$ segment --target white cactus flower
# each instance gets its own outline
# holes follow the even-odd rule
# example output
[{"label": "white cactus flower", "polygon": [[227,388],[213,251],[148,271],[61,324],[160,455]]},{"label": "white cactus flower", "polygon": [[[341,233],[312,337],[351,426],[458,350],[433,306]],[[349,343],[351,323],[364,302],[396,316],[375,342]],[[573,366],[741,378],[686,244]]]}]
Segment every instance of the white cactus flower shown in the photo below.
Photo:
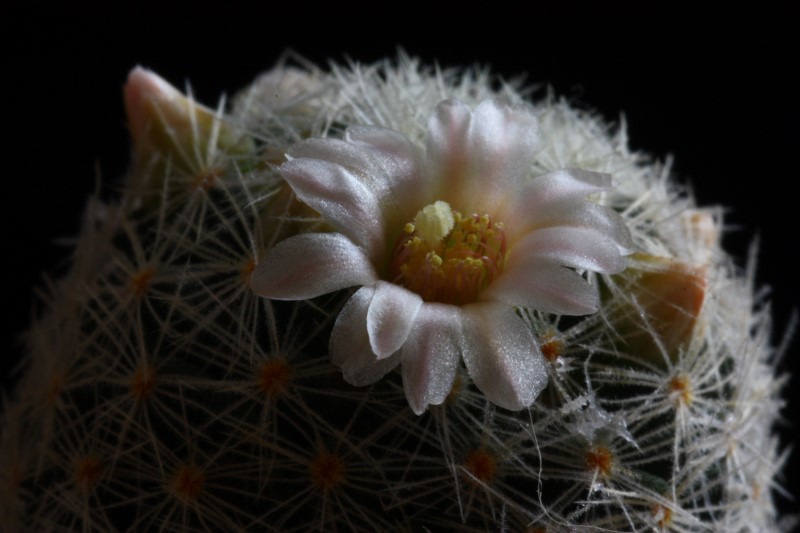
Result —
[{"label": "white cactus flower", "polygon": [[473,110],[458,100],[442,101],[429,119],[424,150],[396,131],[370,126],[348,127],[343,139],[311,139],[294,145],[280,171],[299,198],[323,215],[340,232],[297,235],[276,245],[254,271],[250,285],[257,295],[284,300],[308,299],[339,289],[361,285],[339,314],[330,339],[330,355],[352,385],[366,385],[378,380],[400,363],[408,402],[416,414],[447,399],[461,357],[473,381],[491,402],[513,411],[532,404],[548,382],[545,361],[535,337],[515,312],[515,305],[565,315],[586,315],[599,310],[598,292],[580,272],[618,273],[624,269],[633,243],[623,219],[610,209],[588,200],[587,196],[611,188],[610,175],[578,169],[559,170],[537,177],[530,175],[539,139],[537,120],[529,110],[486,99]]}]

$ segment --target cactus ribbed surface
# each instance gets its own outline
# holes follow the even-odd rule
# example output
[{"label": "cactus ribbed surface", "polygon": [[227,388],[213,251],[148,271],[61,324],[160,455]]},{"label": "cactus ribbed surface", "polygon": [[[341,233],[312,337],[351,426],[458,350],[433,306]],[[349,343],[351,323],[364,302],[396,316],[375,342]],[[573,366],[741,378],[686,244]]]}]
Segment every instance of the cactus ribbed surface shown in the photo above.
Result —
[{"label": "cactus ribbed surface", "polygon": [[[553,96],[530,103],[519,85],[495,83],[485,71],[433,70],[405,58],[368,66],[332,66],[328,71],[279,66],[215,109],[205,108],[142,68],[132,71],[125,94],[135,159],[115,201],[89,200],[68,273],[46,288],[45,310],[27,332],[27,369],[3,408],[0,429],[0,521],[8,531],[684,531],[752,532],[788,529],[773,505],[776,473],[785,459],[772,428],[782,406],[768,306],[757,298],[752,270],[740,271],[720,247],[721,209],[699,207],[665,167],[628,148],[625,128],[612,129],[600,119]],[[296,234],[333,230],[317,212],[299,201],[278,170],[291,146],[309,137],[342,138],[350,125],[388,127],[424,147],[428,118],[439,102],[452,97],[474,107],[487,98],[530,110],[537,118],[540,140],[531,176],[568,168],[611,174],[615,187],[593,198],[625,219],[635,250],[621,274],[581,273],[599,291],[599,312],[574,318],[521,307],[514,312],[537,341],[546,362],[548,385],[530,406],[514,412],[488,402],[461,363],[446,401],[417,416],[409,406],[399,366],[371,386],[350,385],[328,355],[330,332],[353,290],[343,290],[308,300],[280,301],[258,297],[250,288],[250,276],[277,243]]]}]

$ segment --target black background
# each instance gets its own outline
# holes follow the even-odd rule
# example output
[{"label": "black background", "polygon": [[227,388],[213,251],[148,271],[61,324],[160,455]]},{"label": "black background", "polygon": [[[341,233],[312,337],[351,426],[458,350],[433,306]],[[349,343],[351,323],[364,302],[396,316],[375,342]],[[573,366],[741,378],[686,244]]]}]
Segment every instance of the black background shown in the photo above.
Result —
[{"label": "black background", "polygon": [[[6,376],[21,350],[15,338],[30,320],[33,288],[41,282],[41,271],[52,270],[69,250],[53,243],[56,238],[75,236],[86,197],[96,188],[97,169],[106,186],[124,173],[130,159],[121,92],[128,70],[138,63],[151,68],[181,89],[189,79],[198,100],[213,105],[222,92],[232,95],[291,48],[320,65],[349,58],[366,64],[395,54],[400,45],[410,54],[446,66],[490,65],[494,73],[507,78],[526,72],[529,83],[549,82],[558,93],[572,98],[582,107],[593,108],[615,123],[625,111],[631,146],[662,159],[673,154],[678,177],[691,184],[700,205],[727,205],[725,246],[743,266],[749,244],[760,235],[758,283],[772,287],[776,344],[800,300],[797,256],[800,203],[792,189],[800,177],[797,93],[789,78],[800,58],[791,36],[789,12],[728,13],[708,21],[698,20],[694,13],[633,12],[591,4],[558,10],[537,8],[534,16],[485,5],[480,13],[423,11],[409,4],[395,6],[397,17],[387,18],[351,7],[346,13],[316,11],[310,6],[268,8],[263,12],[241,11],[238,17],[231,5],[201,14],[198,8],[168,15],[157,5],[139,5],[124,16],[73,13],[71,17],[10,15],[1,23],[3,64],[0,130],[3,134],[0,179],[3,235],[4,325],[0,377]],[[784,443],[795,438],[800,402],[791,400],[785,412]],[[800,463],[796,453],[785,470],[784,483],[796,491]],[[798,374],[799,341],[794,342],[781,368]],[[800,385],[796,376],[787,386],[787,393]],[[355,14],[372,19],[366,25]]]}]

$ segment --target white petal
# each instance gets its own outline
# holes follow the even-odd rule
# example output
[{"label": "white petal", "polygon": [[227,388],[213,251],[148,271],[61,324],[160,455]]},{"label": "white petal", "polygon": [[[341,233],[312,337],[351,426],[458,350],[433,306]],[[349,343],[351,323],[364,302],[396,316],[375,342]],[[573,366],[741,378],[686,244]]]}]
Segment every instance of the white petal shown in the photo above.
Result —
[{"label": "white petal", "polygon": [[603,234],[614,241],[619,252],[626,255],[634,251],[633,244],[629,230],[623,218],[613,210],[595,203],[587,201],[570,201],[556,203],[539,211],[532,210],[525,214],[529,219],[520,226],[527,226],[526,231],[536,228],[559,226],[566,226],[590,228]]},{"label": "white petal", "polygon": [[473,113],[468,136],[467,154],[469,154],[470,180],[481,189],[496,189],[507,195],[510,187],[516,188],[522,179],[530,172],[539,140],[538,122],[535,117],[528,109],[504,105],[492,100],[485,100],[478,105]]},{"label": "white petal", "polygon": [[[448,198],[456,195],[459,209],[478,210],[493,210],[498,203],[505,203],[509,188],[515,188],[530,170],[539,138],[537,123],[534,115],[526,109],[507,106],[492,100],[482,101],[472,114],[466,105],[456,100],[447,100],[438,105],[428,124],[428,135],[427,142],[429,173],[431,179],[440,182],[448,193]],[[471,201],[478,202],[472,206]]]},{"label": "white petal", "polygon": [[583,198],[590,194],[611,188],[612,184],[611,176],[606,173],[597,172],[576,168],[567,168],[553,171],[535,178],[526,185],[526,192],[537,198],[542,198],[546,203],[569,199]]},{"label": "white petal", "polygon": [[424,202],[430,198],[430,180],[425,179],[421,150],[405,136],[389,129],[370,126],[351,126],[346,131],[345,138],[348,142],[362,149],[369,150],[375,166],[381,174],[383,186],[381,198],[384,209],[400,210],[397,217],[404,221],[410,220]]},{"label": "white petal", "polygon": [[251,277],[251,288],[258,295],[281,300],[298,300],[311,298],[340,289],[357,285],[372,283],[377,277],[368,258],[361,249],[343,235],[336,233],[306,234],[293,237],[281,242],[267,252],[267,256],[256,267]]},{"label": "white petal", "polygon": [[371,255],[385,248],[383,232],[384,224],[380,203],[374,192],[351,171],[336,163],[319,159],[300,158],[286,162],[280,168],[281,173],[301,200],[320,213],[341,232],[366,249]]},{"label": "white petal", "polygon": [[471,110],[463,103],[454,99],[449,99],[438,104],[428,122],[427,136],[426,140],[427,158],[426,170],[430,181],[445,190],[451,190],[459,188],[463,179],[463,172],[468,156],[466,152],[466,140],[471,118]]},{"label": "white petal", "polygon": [[383,181],[384,177],[379,166],[375,162],[372,150],[368,147],[359,146],[341,139],[314,138],[294,144],[287,153],[288,160],[303,159],[310,159],[328,162],[340,166],[359,178],[364,185],[375,191],[382,191],[385,187]]},{"label": "white petal", "polygon": [[508,269],[481,294],[481,299],[502,301],[508,304],[532,308],[551,313],[569,315],[583,315],[595,313],[599,308],[599,297],[595,288],[573,270],[544,261],[526,263],[521,262]]},{"label": "white petal", "polygon": [[522,265],[516,266],[519,262],[525,264],[537,263],[541,260],[546,260],[565,266],[605,273],[616,273],[624,270],[627,263],[626,258],[621,255],[616,243],[604,233],[590,228],[557,226],[533,231],[515,245],[509,252],[508,268],[516,268],[523,269],[528,267]]},{"label": "white petal", "polygon": [[401,351],[403,380],[406,397],[413,411],[419,415],[431,404],[437,405],[444,402],[452,387],[455,377],[462,346],[464,342],[462,331],[462,319],[459,307],[443,304],[429,303],[423,305],[416,318],[414,326]]},{"label": "white petal", "polygon": [[611,177],[607,174],[578,169],[560,169],[534,178],[528,181],[516,192],[509,209],[508,220],[526,221],[554,205],[569,200],[580,200],[591,194],[608,189],[612,186]]},{"label": "white petal", "polygon": [[379,380],[395,367],[400,361],[400,353],[383,359],[378,359],[372,350],[367,329],[367,313],[375,291],[373,287],[362,287],[348,301],[340,312],[334,325],[330,340],[329,349],[331,357],[333,363],[341,367],[345,381],[356,386],[368,385]]},{"label": "white petal", "polygon": [[398,351],[406,340],[413,325],[416,316],[423,302],[420,296],[400,286],[390,283],[379,281],[375,288],[375,294],[370,305],[367,317],[367,325],[372,351],[381,359],[389,356]]},{"label": "white petal", "polygon": [[532,334],[515,312],[513,307],[503,304],[485,303],[462,307],[464,318],[463,329],[465,342],[462,356],[470,375],[477,386],[492,403],[511,410],[517,410],[530,405],[547,385],[548,378],[545,361]]}]

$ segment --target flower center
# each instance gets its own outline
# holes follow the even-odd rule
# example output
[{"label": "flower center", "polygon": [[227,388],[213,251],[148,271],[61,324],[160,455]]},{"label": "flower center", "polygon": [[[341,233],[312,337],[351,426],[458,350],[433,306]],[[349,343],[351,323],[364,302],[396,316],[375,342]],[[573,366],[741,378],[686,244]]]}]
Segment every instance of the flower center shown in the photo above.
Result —
[{"label": "flower center", "polygon": [[389,267],[389,280],[420,295],[424,301],[461,305],[477,301],[479,294],[499,276],[504,267],[506,256],[506,238],[502,222],[494,222],[488,214],[464,217],[443,201],[437,201],[419,211],[412,222],[406,224],[402,235],[394,249]]}]

